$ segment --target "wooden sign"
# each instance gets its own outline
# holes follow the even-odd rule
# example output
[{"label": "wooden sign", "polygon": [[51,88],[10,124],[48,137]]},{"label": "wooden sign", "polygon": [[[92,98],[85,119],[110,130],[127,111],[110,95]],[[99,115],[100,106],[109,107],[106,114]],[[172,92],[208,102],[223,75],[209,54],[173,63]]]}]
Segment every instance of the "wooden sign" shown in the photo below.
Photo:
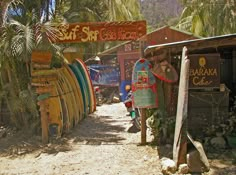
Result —
[{"label": "wooden sign", "polygon": [[51,75],[53,76],[46,76],[32,77],[31,82],[34,83],[45,83],[43,82],[47,83],[45,82],[57,81],[58,80],[58,76]]},{"label": "wooden sign", "polygon": [[219,88],[220,84],[220,55],[218,54],[197,54],[193,55],[189,55],[190,63],[189,88],[202,88],[215,87]]},{"label": "wooden sign", "polygon": [[154,76],[151,72],[150,70],[152,67],[152,66],[148,60],[144,59],[139,59],[135,64],[133,70],[132,76],[132,80],[133,104],[135,108],[154,108],[158,107],[157,88],[156,80]]},{"label": "wooden sign", "polygon": [[52,53],[43,51],[33,51],[31,56],[32,60],[33,63],[46,64],[50,64],[51,62],[52,57]]},{"label": "wooden sign", "polygon": [[144,35],[146,35],[146,21],[125,21],[123,22],[104,22],[84,23],[62,24],[58,26],[59,31],[57,35],[57,39],[55,42],[61,43],[72,42],[87,42],[108,41],[119,41],[132,40],[136,40]]}]

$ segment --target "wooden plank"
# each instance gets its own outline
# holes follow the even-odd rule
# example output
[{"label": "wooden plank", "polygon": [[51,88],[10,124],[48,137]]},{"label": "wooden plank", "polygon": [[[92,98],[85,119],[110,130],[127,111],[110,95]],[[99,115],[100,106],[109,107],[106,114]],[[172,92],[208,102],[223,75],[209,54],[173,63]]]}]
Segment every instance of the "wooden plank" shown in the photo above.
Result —
[{"label": "wooden plank", "polygon": [[33,64],[34,63],[50,64],[51,63],[52,53],[43,51],[33,51],[31,56]]},{"label": "wooden plank", "polygon": [[34,76],[56,76],[59,74],[57,73],[59,69],[51,69],[49,70],[32,70],[31,75]]},{"label": "wooden plank", "polygon": [[175,131],[173,149],[173,159],[177,165],[177,166],[182,163],[186,163],[187,145],[187,141],[186,120],[187,116],[188,96],[188,91],[189,75],[189,71],[190,61],[187,56],[187,48],[185,47],[183,48],[182,57],[180,79],[178,96],[177,113],[176,118]]},{"label": "wooden plank", "polygon": [[50,69],[51,68],[50,64],[44,64],[32,63],[32,68],[35,69]]},{"label": "wooden plank", "polygon": [[47,87],[37,87],[36,89],[36,93],[39,94],[50,93],[52,91],[53,87],[51,86]]},{"label": "wooden plank", "polygon": [[47,102],[47,100],[44,100],[37,103],[40,105],[41,124],[42,132],[42,143],[47,144],[49,140],[48,127],[48,118],[46,109],[47,107],[46,108]]},{"label": "wooden plank", "polygon": [[52,86],[52,84],[46,83],[31,83],[32,86],[39,87],[47,87]]},{"label": "wooden plank", "polygon": [[43,82],[47,83],[45,82],[57,81],[58,79],[58,77],[56,76],[42,76],[38,77],[32,77],[31,82],[34,83],[45,83]]}]

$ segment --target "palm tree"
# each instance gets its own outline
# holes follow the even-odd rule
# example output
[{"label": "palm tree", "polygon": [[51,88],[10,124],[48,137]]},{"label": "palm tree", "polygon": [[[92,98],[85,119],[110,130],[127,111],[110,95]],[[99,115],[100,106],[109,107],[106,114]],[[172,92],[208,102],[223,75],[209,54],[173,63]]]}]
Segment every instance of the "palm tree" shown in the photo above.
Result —
[{"label": "palm tree", "polygon": [[187,30],[197,35],[204,36],[212,36],[225,34],[234,33],[236,32],[235,22],[234,22],[236,18],[236,12],[235,8],[236,4],[236,0],[218,1],[210,0],[212,1],[204,0],[192,0],[191,3],[188,1],[184,0],[182,1],[185,7],[183,11],[179,22],[176,26],[181,29]]},{"label": "palm tree", "polygon": [[103,0],[103,5],[106,12],[104,16],[106,20],[111,21],[123,21],[134,20],[138,20],[142,19],[142,17],[140,11],[140,6],[139,1],[135,0],[105,0],[104,2]]},{"label": "palm tree", "polygon": [[[0,66],[2,74],[0,76],[2,84],[1,91],[5,92],[6,95],[4,96],[11,114],[11,120],[14,125],[19,128],[29,128],[33,122],[37,122],[39,120],[36,103],[35,96],[32,92],[30,86],[30,68],[31,54],[32,50],[37,48],[46,49],[40,46],[53,46],[50,42],[48,37],[50,34],[50,40],[52,37],[55,29],[51,25],[46,22],[49,15],[45,15],[44,13],[41,13],[41,16],[34,3],[31,3],[32,6],[26,8],[24,7],[29,6],[30,1],[25,0],[21,2],[20,6],[15,6],[15,4],[8,4],[8,9],[11,13],[4,16],[8,19],[4,19],[2,24],[0,35],[1,35],[0,48],[2,51],[0,54]],[[39,10],[43,7],[39,6]],[[20,11],[20,13],[16,12]]]},{"label": "palm tree", "polygon": [[[73,0],[69,1],[63,0],[11,0],[3,0],[0,9],[1,15],[1,27],[0,34],[1,38],[0,45],[0,70],[3,74],[0,74],[1,83],[0,90],[6,95],[3,95],[7,102],[12,115],[11,120],[16,127],[21,128],[28,128],[31,124],[39,119],[36,107],[36,101],[29,85],[30,78],[29,69],[31,58],[31,53],[33,49],[47,49],[43,46],[48,46],[55,49],[54,45],[50,41],[54,33],[55,28],[50,25],[50,22],[65,21],[65,17],[68,22],[82,22],[107,21],[114,20],[118,21],[123,20],[135,20],[140,19],[138,8],[138,2],[135,0],[83,0]],[[63,14],[66,10],[68,11],[63,17]],[[113,13],[113,9],[117,11],[117,13]]]},{"label": "palm tree", "polygon": [[139,2],[138,0],[74,0],[72,1],[71,1],[69,10],[64,15],[68,22],[86,22],[105,21],[119,21],[136,20],[141,19],[140,11]]},{"label": "palm tree", "polygon": [[[67,22],[73,23],[86,22],[98,22],[105,21],[109,22],[114,21],[130,21],[139,20],[143,18],[140,14],[140,10],[139,1],[137,0],[74,0],[67,4],[69,7],[68,11],[64,14],[64,16]],[[97,54],[97,52],[103,51],[106,44],[106,48],[111,47],[117,44],[117,42],[107,42],[105,43],[80,43],[75,46],[82,48],[87,53],[84,58],[89,57],[93,55]],[[93,53],[90,52],[92,51]]]}]

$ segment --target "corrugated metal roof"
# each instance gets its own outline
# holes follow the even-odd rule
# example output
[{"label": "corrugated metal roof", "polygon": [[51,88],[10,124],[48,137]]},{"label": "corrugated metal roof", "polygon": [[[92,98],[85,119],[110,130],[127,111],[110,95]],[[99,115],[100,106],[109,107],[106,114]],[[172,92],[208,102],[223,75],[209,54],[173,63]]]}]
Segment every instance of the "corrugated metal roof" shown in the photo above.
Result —
[{"label": "corrugated metal roof", "polygon": [[[218,36],[204,38],[189,40],[182,41],[176,42],[168,43],[157,45],[148,46],[144,51],[145,56],[149,56],[152,53],[156,51],[165,49],[169,48],[178,47],[188,46],[190,47],[194,45],[195,46],[201,48],[201,47],[204,48],[216,46],[221,46],[232,45],[232,44],[236,45],[236,33],[232,34],[230,34]],[[201,42],[202,46],[197,44],[200,44]],[[226,42],[221,42],[224,41]],[[232,42],[233,40],[233,44]]]},{"label": "corrugated metal roof", "polygon": [[147,34],[147,35],[161,30],[165,28],[170,28],[168,29],[174,30],[178,32],[183,33],[187,35],[193,36],[197,38],[203,38],[200,36],[195,35],[192,33],[187,31],[181,30],[175,27],[166,25],[166,26],[161,27]]}]

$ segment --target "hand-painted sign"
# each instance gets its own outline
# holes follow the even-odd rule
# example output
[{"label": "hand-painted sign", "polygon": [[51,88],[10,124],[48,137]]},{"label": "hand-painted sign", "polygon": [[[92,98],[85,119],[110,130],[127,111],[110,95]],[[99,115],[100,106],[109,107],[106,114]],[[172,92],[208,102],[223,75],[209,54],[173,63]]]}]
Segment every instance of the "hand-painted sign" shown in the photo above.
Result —
[{"label": "hand-painted sign", "polygon": [[136,40],[142,36],[146,34],[146,21],[126,21],[122,22],[105,22],[85,23],[63,24],[59,25],[58,27],[59,31],[57,35],[57,41],[55,41],[59,43],[72,42],[86,42],[107,41],[113,41],[118,40],[122,41],[129,40]]},{"label": "hand-painted sign", "polygon": [[130,80],[131,82],[132,77],[132,73],[135,62],[136,64],[137,59],[125,59],[124,62],[124,66],[125,76],[125,80]]},{"label": "hand-painted sign", "polygon": [[214,87],[219,87],[220,85],[220,55],[218,54],[197,54],[193,55],[189,55],[190,63],[189,88],[195,88]]},{"label": "hand-painted sign", "polygon": [[148,60],[144,59],[140,59],[135,63],[132,75],[132,81],[133,103],[134,107],[141,108],[154,108],[158,107],[157,88],[156,80],[154,76],[151,72],[150,70],[152,67],[152,66]]},{"label": "hand-painted sign", "polygon": [[92,65],[88,66],[90,74],[90,75],[92,82],[93,85],[97,85],[114,86],[119,86],[120,78],[119,79],[120,75],[119,67],[104,65]]}]

